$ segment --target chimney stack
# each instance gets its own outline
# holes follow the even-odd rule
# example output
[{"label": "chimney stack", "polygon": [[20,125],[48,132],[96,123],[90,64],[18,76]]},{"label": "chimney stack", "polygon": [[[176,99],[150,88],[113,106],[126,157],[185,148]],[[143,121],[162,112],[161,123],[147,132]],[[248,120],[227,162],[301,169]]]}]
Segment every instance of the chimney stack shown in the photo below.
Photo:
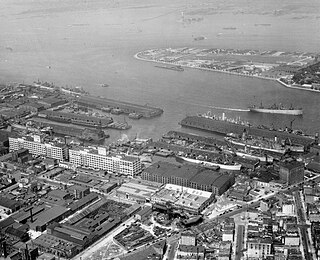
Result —
[{"label": "chimney stack", "polygon": [[319,144],[319,132],[316,132],[315,137],[315,144]]},{"label": "chimney stack", "polygon": [[32,206],[29,211],[30,211],[30,221],[33,222],[33,219]]}]

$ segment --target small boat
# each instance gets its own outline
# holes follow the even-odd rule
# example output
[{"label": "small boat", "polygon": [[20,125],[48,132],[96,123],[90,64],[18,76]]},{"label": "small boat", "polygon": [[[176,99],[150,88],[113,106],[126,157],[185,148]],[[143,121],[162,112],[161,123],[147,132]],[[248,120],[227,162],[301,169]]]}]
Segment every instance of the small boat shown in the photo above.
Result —
[{"label": "small boat", "polygon": [[101,109],[102,111],[110,113],[112,109],[113,108],[107,107],[102,107]]},{"label": "small boat", "polygon": [[139,119],[143,117],[143,115],[138,113],[130,113],[128,116],[129,118],[134,119]]},{"label": "small boat", "polygon": [[114,108],[111,110],[111,114],[113,114],[118,115],[123,113],[123,110],[121,109]]},{"label": "small boat", "polygon": [[101,84],[100,86],[104,88],[107,87],[109,87],[109,85],[107,84]]}]

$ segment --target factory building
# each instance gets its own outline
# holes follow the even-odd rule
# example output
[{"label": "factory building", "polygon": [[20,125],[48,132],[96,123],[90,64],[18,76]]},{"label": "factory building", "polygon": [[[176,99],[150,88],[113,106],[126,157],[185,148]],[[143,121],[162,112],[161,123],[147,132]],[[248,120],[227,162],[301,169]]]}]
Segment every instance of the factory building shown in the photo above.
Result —
[{"label": "factory building", "polygon": [[109,173],[121,174],[126,175],[133,176],[141,172],[142,166],[139,158],[132,156],[116,154],[107,153],[106,148],[102,147],[97,149],[91,148],[75,147],[69,150],[69,161],[76,166],[82,166],[97,169],[105,170]]}]

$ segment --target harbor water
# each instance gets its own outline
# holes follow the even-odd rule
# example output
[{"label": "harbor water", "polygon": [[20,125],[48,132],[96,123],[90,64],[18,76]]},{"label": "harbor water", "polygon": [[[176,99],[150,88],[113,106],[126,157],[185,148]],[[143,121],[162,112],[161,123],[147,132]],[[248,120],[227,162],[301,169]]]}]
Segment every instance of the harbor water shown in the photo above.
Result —
[{"label": "harbor water", "polygon": [[[305,3],[296,0],[272,1],[255,1],[254,7],[244,0],[222,1],[198,1],[194,0],[160,1],[102,1],[98,0],[88,1],[20,1],[2,0],[0,4],[0,30],[1,34],[0,59],[0,83],[21,82],[31,83],[37,80],[52,82],[61,86],[80,86],[94,95],[136,103],[160,107],[165,111],[159,118],[134,120],[122,115],[113,117],[119,121],[125,121],[134,126],[130,129],[123,131],[111,130],[109,142],[122,138],[157,138],[170,130],[181,130],[179,123],[185,116],[210,111],[215,115],[225,113],[227,117],[234,118],[239,117],[253,124],[277,128],[284,128],[292,123],[294,129],[300,129],[310,134],[320,131],[320,93],[284,88],[278,82],[185,68],[183,72],[157,68],[155,63],[141,61],[133,58],[137,52],[148,49],[175,47],[254,49],[288,51],[317,52],[320,45],[319,1],[309,1]],[[298,117],[272,114],[250,113],[245,109],[250,105],[262,102],[267,106],[277,103],[303,108],[303,116]],[[196,132],[192,129],[181,129],[186,132]],[[235,27],[235,30],[223,30],[227,27]],[[194,39],[204,35],[203,41]],[[107,83],[109,87],[100,87]]]}]

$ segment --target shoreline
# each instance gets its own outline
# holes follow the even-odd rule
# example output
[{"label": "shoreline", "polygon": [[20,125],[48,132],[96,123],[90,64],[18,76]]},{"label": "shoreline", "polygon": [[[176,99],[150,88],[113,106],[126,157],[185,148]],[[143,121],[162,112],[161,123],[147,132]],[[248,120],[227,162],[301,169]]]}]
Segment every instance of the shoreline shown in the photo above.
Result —
[{"label": "shoreline", "polygon": [[294,89],[307,91],[316,92],[320,93],[320,91],[319,90],[303,88],[301,87],[297,87],[290,85],[286,84],[283,82],[278,78],[273,78],[265,77],[261,76],[249,75],[238,73],[220,70],[211,69],[207,68],[195,67],[186,65],[182,65],[173,63],[166,62],[154,60],[150,60],[145,58],[140,57],[139,54],[142,52],[139,52],[134,55],[134,57],[138,60],[162,64],[174,66],[180,66],[186,68],[202,70],[203,71],[216,72],[234,75],[237,76],[247,77],[252,78],[256,78],[265,80],[269,80],[278,82],[281,85],[288,88]]},{"label": "shoreline", "polygon": [[154,60],[150,60],[145,58],[139,57],[139,54],[142,52],[139,52],[134,55],[134,56],[137,60],[141,60],[142,61],[158,63],[167,65],[176,66],[180,66],[186,68],[195,69],[212,72],[216,72],[234,75],[236,76],[240,76],[253,78],[257,78],[261,79],[268,80],[276,81],[278,79],[274,78],[270,78],[261,76],[247,75],[239,73],[232,72],[220,70],[217,70],[208,68],[196,67],[185,65],[178,64],[160,61]]},{"label": "shoreline", "polygon": [[280,84],[284,86],[285,87],[295,89],[308,91],[320,93],[320,90],[310,89],[306,88],[298,87],[291,85],[289,85],[283,82],[279,79],[275,80]]}]

